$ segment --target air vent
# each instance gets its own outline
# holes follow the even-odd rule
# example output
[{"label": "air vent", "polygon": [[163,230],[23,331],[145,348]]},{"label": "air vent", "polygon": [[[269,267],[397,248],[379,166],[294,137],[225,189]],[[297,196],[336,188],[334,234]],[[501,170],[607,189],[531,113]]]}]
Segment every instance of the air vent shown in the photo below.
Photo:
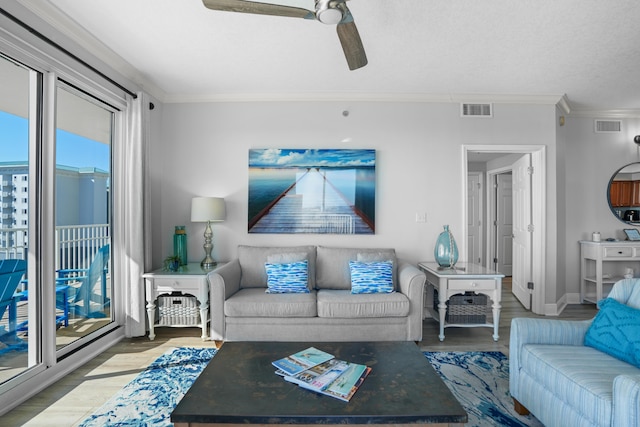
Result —
[{"label": "air vent", "polygon": [[462,103],[461,106],[461,117],[477,117],[492,118],[492,104]]},{"label": "air vent", "polygon": [[621,132],[621,120],[595,120],[595,133],[616,133]]}]

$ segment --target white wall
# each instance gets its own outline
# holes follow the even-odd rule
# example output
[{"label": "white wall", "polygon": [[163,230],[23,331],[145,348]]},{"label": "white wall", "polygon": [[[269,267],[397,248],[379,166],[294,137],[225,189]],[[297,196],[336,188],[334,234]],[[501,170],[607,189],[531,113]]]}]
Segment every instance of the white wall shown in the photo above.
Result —
[{"label": "white wall", "polygon": [[[153,267],[161,267],[163,258],[172,253],[172,235],[174,225],[187,225],[190,261],[200,261],[204,254],[202,247],[204,224],[190,223],[190,201],[192,196],[220,196],[226,198],[228,213],[227,221],[214,225],[214,259],[227,260],[235,257],[237,244],[266,245],[288,245],[309,244],[374,247],[394,247],[400,256],[410,261],[433,260],[433,247],[443,224],[449,224],[458,242],[462,244],[463,204],[462,144],[548,145],[548,156],[555,164],[555,107],[535,105],[495,105],[493,119],[459,118],[459,104],[303,102],[239,102],[223,103],[167,104],[153,111],[153,122],[161,128],[158,139],[153,140],[150,157],[152,206]],[[376,236],[298,235],[247,234],[247,165],[249,148],[371,148],[377,150]],[[552,189],[555,185],[555,168],[549,167],[547,182]],[[555,234],[555,201],[547,206],[552,213],[549,221]],[[416,212],[427,212],[427,223],[415,223]],[[551,249],[548,264],[555,275],[555,250]],[[348,117],[343,116],[344,109],[350,111]],[[548,196],[555,200],[555,190]],[[550,244],[554,249],[555,239]]]},{"label": "white wall", "polygon": [[564,170],[566,185],[565,197],[563,201],[566,214],[566,227],[563,234],[566,244],[565,277],[566,293],[576,298],[579,293],[579,240],[590,240],[593,231],[600,231],[603,239],[610,237],[624,239],[623,229],[629,226],[615,218],[608,205],[607,192],[609,181],[614,173],[625,164],[640,161],[638,147],[633,141],[634,136],[640,134],[640,119],[629,119],[623,120],[622,132],[614,134],[595,134],[594,129],[594,118],[575,118],[567,117],[565,126],[559,130],[559,137],[567,147],[564,162]]}]

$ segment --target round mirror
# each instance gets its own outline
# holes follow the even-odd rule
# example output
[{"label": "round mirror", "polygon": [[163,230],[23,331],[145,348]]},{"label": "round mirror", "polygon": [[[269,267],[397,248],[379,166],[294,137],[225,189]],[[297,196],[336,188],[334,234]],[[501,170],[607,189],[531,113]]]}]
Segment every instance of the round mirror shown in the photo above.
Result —
[{"label": "round mirror", "polygon": [[612,177],[609,183],[608,192],[608,201],[611,210],[616,217],[625,223],[637,226],[640,225],[640,162],[636,162],[627,165],[618,170]]}]

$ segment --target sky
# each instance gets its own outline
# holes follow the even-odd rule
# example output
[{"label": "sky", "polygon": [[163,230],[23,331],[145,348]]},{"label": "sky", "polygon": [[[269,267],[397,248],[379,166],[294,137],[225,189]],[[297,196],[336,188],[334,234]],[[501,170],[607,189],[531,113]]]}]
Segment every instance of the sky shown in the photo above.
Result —
[{"label": "sky", "polygon": [[[106,171],[110,170],[109,166],[110,154],[108,145],[91,140],[59,129],[57,135],[56,164],[61,165],[81,168],[88,167],[94,167]],[[0,111],[0,162],[28,161],[28,124],[26,119]]]},{"label": "sky", "polygon": [[349,149],[252,149],[249,153],[249,167],[276,168],[315,167],[370,167],[375,166],[375,150]]}]

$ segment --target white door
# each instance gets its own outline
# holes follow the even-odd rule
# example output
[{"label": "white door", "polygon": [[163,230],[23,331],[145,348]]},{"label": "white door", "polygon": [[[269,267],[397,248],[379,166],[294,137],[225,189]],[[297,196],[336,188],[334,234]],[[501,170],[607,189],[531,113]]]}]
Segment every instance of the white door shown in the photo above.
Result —
[{"label": "white door", "polygon": [[513,164],[512,170],[513,218],[513,255],[512,292],[527,310],[531,308],[531,291],[528,287],[528,282],[532,281],[532,257],[531,244],[532,218],[531,203],[532,192],[531,173],[531,154],[526,154]]},{"label": "white door", "polygon": [[467,222],[468,220],[467,228],[468,232],[467,239],[467,262],[484,265],[484,260],[482,254],[482,232],[483,228],[482,219],[482,187],[483,177],[481,172],[470,172],[468,175],[468,182],[467,195],[468,199],[467,208]]},{"label": "white door", "polygon": [[507,276],[512,276],[513,252],[513,224],[512,183],[512,172],[496,175],[496,262],[495,269]]}]

